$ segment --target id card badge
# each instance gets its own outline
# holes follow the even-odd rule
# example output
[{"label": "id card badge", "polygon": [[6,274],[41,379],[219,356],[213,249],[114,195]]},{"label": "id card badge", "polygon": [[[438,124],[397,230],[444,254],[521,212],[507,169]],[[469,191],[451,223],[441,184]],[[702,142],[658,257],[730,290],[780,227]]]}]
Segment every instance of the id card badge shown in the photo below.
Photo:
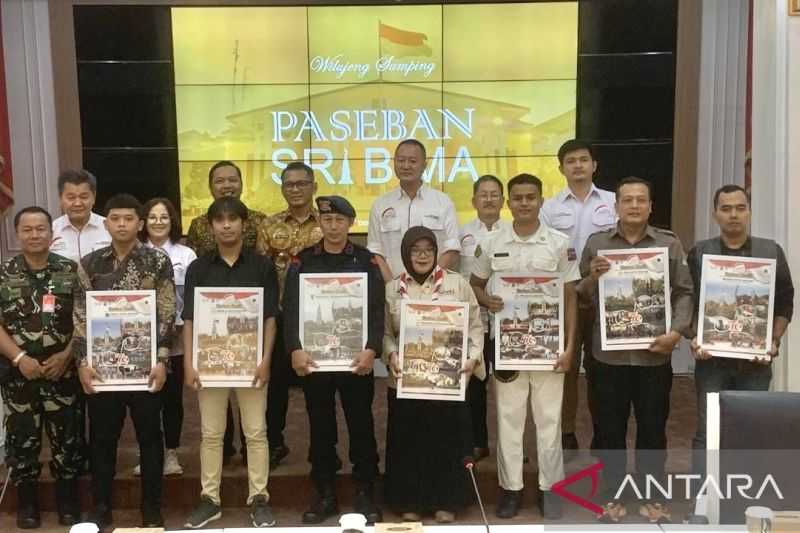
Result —
[{"label": "id card badge", "polygon": [[55,310],[56,296],[51,293],[43,294],[42,307],[42,313],[54,313]]}]

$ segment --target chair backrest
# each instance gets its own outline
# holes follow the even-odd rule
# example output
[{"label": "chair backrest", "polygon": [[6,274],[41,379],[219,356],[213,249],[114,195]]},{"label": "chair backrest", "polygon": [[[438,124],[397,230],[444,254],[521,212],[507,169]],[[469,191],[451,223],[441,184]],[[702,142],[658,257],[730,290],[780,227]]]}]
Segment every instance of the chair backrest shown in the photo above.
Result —
[{"label": "chair backrest", "polygon": [[[726,391],[719,394],[719,456],[720,490],[732,493],[720,502],[720,523],[742,523],[745,508],[752,505],[765,506],[777,511],[796,509],[800,500],[800,393],[752,391]],[[738,474],[749,475],[753,485],[746,488],[747,479],[729,477]],[[732,488],[728,489],[728,480],[731,480]]]}]

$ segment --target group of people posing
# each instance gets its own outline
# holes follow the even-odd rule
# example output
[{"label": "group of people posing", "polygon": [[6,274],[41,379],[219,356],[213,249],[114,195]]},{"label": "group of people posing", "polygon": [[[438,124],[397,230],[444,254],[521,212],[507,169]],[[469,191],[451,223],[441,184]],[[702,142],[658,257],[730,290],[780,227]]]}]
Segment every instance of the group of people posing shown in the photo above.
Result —
[{"label": "group of people posing", "polygon": [[[206,214],[193,220],[183,245],[179,214],[167,198],[153,198],[143,205],[131,194],[118,194],[106,201],[104,218],[92,212],[97,183],[86,170],[63,172],[58,181],[63,216],[53,220],[46,210],[34,206],[21,209],[13,219],[21,252],[0,267],[0,377],[5,411],[6,453],[18,462],[11,475],[17,490],[17,526],[39,528],[38,486],[42,428],[50,440],[59,524],[68,525],[81,520],[77,479],[88,460],[94,504],[87,519],[103,527],[111,524],[117,446],[127,412],[131,415],[140,449],[142,526],[161,527],[161,476],[182,473],[178,455],[183,414],[183,385],[197,391],[202,437],[199,445],[201,497],[183,526],[197,529],[221,517],[220,481],[223,466],[234,453],[230,393],[237,396],[251,520],[255,528],[275,525],[267,488],[269,474],[289,453],[284,438],[290,384],[295,373],[304,393],[310,428],[309,460],[316,493],[301,520],[312,525],[339,513],[334,479],[343,464],[338,454],[335,395],[338,390],[347,425],[355,493],[352,506],[372,523],[383,519],[373,487],[380,473],[372,410],[376,358],[388,368],[388,409],[383,503],[412,522],[431,512],[438,523],[449,523],[470,500],[470,482],[464,465],[490,456],[487,423],[487,387],[493,382],[497,415],[497,471],[501,493],[494,513],[503,520],[516,516],[522,505],[525,426],[529,404],[536,428],[537,504],[546,520],[562,517],[560,497],[551,491],[580,446],[575,435],[578,367],[584,367],[593,432],[591,448],[602,459],[605,504],[600,521],[623,521],[631,503],[616,494],[626,471],[626,438],[631,407],[636,420],[636,455],[639,474],[664,475],[672,373],[671,356],[682,336],[692,341],[698,399],[697,449],[705,448],[705,393],[731,389],[767,390],[771,377],[771,364],[792,316],[794,291],[784,252],[776,242],[749,236],[750,200],[744,188],[729,184],[716,192],[712,209],[721,234],[696,244],[688,255],[673,232],[649,225],[653,202],[651,183],[633,176],[620,180],[612,193],[593,185],[597,164],[590,143],[570,139],[558,152],[559,169],[567,180],[567,188],[545,201],[541,180],[524,172],[504,182],[492,175],[481,176],[472,187],[476,218],[459,228],[452,199],[423,181],[427,153],[422,143],[410,138],[397,145],[393,165],[400,186],[377,198],[371,208],[366,248],[350,240],[356,209],[342,196],[316,196],[315,172],[303,162],[291,162],[281,173],[281,190],[288,209],[271,216],[248,209],[240,199],[244,179],[237,165],[225,160],[210,167],[208,184],[214,200]],[[713,358],[697,344],[695,330],[703,254],[774,258],[777,264],[773,341],[768,357],[753,361]],[[669,258],[671,329],[643,350],[604,351],[600,339],[598,280],[610,267],[600,250],[667,247]],[[469,303],[468,349],[460,372],[469,380],[465,402],[398,399],[400,310],[404,299]],[[495,349],[489,321],[505,304],[492,290],[492,276],[504,272],[556,272],[563,281],[565,346],[550,370],[491,372]],[[148,391],[96,391],[98,373],[87,363],[86,290],[155,290],[157,306],[157,364],[151,369]],[[263,357],[248,388],[205,388],[191,358],[196,287],[263,287]],[[299,338],[299,284],[302,273],[367,273],[367,337],[363,350],[353,356],[350,372],[320,372]],[[638,512],[654,523],[672,519],[668,501],[638,501]],[[499,218],[506,205],[513,220]]]}]

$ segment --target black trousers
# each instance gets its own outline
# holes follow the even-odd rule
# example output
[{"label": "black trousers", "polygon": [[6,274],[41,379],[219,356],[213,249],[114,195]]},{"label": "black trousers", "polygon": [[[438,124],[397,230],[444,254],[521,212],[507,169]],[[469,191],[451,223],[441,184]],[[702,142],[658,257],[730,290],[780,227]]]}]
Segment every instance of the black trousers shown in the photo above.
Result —
[{"label": "black trousers", "polygon": [[[469,379],[468,388],[467,401],[469,405],[472,427],[473,447],[482,448],[488,448],[487,405],[487,390],[489,379],[481,380],[473,375]],[[490,339],[489,333],[484,334],[484,348],[483,353],[487,371],[487,375],[494,362],[494,339]]]},{"label": "black trousers", "polygon": [[594,386],[597,401],[596,410],[598,426],[597,442],[600,458],[604,465],[604,481],[606,496],[613,496],[619,488],[626,473],[626,439],[629,417],[632,407],[636,422],[636,466],[638,474],[643,478],[648,474],[659,480],[663,479],[666,456],[666,425],[670,408],[670,395],[672,383],[672,368],[670,363],[658,366],[609,365],[596,360],[593,364]]},{"label": "black trousers", "polygon": [[270,380],[267,395],[267,406],[266,413],[267,437],[270,449],[285,445],[284,432],[286,424],[289,400],[289,387],[293,380],[298,378],[291,367],[291,360],[286,351],[282,331],[282,322],[279,317],[277,327],[277,333],[271,363]]},{"label": "black trousers", "polygon": [[316,372],[301,378],[311,430],[310,447],[311,477],[317,484],[334,481],[337,465],[337,456],[336,452],[337,434],[336,405],[335,395],[338,390],[348,430],[349,440],[349,457],[353,467],[353,478],[360,483],[371,483],[378,475],[378,457],[374,429],[372,406],[374,394],[374,375],[360,376],[347,372]]},{"label": "black trousers", "polygon": [[130,412],[140,450],[142,510],[156,510],[160,508],[163,465],[163,445],[160,414],[162,405],[162,395],[148,392],[126,392],[105,392],[87,396],[90,421],[90,442],[92,477],[92,488],[94,504],[111,506],[113,482],[116,471],[117,447],[127,411]]},{"label": "black trousers", "polygon": [[162,414],[162,418],[164,437],[164,441],[166,449],[179,449],[184,415],[182,399],[184,376],[183,366],[184,360],[184,355],[178,355],[170,358],[170,363],[171,367],[166,380],[162,393],[163,397]]}]

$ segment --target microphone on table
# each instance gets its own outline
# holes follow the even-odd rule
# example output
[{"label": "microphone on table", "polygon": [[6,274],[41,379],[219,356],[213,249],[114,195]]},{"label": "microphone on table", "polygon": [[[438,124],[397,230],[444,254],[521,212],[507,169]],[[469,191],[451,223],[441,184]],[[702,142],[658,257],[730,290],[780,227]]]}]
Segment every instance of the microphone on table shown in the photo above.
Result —
[{"label": "microphone on table", "polygon": [[475,463],[474,458],[470,456],[466,456],[463,460],[464,467],[469,473],[481,513],[484,525],[487,533],[490,533],[490,528],[479,491],[474,473],[474,469]]},{"label": "microphone on table", "polygon": [[18,460],[12,456],[8,456],[5,460],[5,464],[8,470],[6,478],[1,492],[0,493],[0,504],[2,504],[10,479],[10,477],[14,469],[18,465]]}]

